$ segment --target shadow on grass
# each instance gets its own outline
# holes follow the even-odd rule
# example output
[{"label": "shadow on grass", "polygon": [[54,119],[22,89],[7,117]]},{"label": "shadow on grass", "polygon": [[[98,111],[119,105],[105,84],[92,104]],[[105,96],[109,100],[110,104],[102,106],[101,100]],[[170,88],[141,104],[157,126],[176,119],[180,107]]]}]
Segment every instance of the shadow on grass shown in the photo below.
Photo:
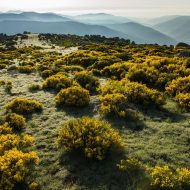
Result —
[{"label": "shadow on grass", "polygon": [[101,161],[86,159],[88,158],[84,158],[81,153],[77,152],[71,154],[65,153],[60,154],[60,164],[64,166],[69,172],[68,176],[63,180],[63,184],[67,186],[74,184],[78,184],[79,185],[85,189],[110,189],[117,190],[136,189],[135,186],[137,185],[131,177],[125,172],[120,171],[116,165],[121,159],[125,159],[124,154],[120,153],[111,153],[107,155],[107,159]]},{"label": "shadow on grass", "polygon": [[134,118],[130,117],[120,118],[121,117],[114,115],[116,114],[110,114],[106,116],[104,116],[104,120],[105,119],[114,127],[120,130],[123,129],[129,129],[133,131],[139,131],[143,130],[146,126],[143,120],[140,120],[140,118]]},{"label": "shadow on grass", "polygon": [[95,97],[91,97],[91,101],[89,105],[84,107],[80,107],[70,106],[63,105],[59,107],[57,107],[57,111],[60,112],[64,111],[67,114],[65,115],[76,117],[88,116],[91,117],[95,116],[98,112],[99,99]]},{"label": "shadow on grass", "polygon": [[145,108],[144,107],[140,107],[138,108],[141,113],[146,117],[148,117],[156,121],[160,121],[161,122],[165,120],[170,120],[172,122],[178,122],[182,120],[186,119],[186,115],[185,117],[184,115],[180,113],[176,113],[175,111],[169,110],[163,107],[159,107],[161,108],[154,106],[150,106]]}]

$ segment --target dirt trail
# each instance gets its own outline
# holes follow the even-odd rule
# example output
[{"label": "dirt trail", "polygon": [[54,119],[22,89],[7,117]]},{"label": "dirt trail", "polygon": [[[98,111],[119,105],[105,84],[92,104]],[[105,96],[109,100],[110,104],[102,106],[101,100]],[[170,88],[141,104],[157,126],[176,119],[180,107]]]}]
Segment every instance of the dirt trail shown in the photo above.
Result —
[{"label": "dirt trail", "polygon": [[41,47],[44,49],[41,51],[50,52],[56,52],[54,51],[61,53],[63,54],[61,55],[66,55],[76,51],[78,50],[78,47],[71,47],[67,48],[58,46],[50,43],[48,43],[45,41],[39,40],[39,34],[35,33],[31,33],[33,34],[27,34],[28,38],[29,39],[21,39],[21,37],[19,37],[17,43],[16,47],[19,48],[20,48],[28,46],[36,46]]}]

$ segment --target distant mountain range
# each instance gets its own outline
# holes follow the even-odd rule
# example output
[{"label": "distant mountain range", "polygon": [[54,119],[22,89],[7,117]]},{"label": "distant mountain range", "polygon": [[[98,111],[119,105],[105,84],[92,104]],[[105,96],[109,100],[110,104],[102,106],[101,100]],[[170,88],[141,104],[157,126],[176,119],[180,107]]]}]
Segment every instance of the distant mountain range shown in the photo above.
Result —
[{"label": "distant mountain range", "polygon": [[182,41],[183,42],[190,43],[190,16],[168,16],[150,19],[139,19],[127,18],[104,13],[90,14],[86,14],[75,16],[68,16],[51,13],[22,12],[20,14],[18,10],[18,13],[0,13],[0,33],[12,34],[21,33],[25,31],[40,33],[75,34],[77,35],[96,34],[102,35],[108,37],[118,37],[128,39],[137,43],[143,43],[152,44],[156,43],[162,45],[174,45],[178,42]]},{"label": "distant mountain range", "polygon": [[155,42],[162,45],[167,44],[175,44],[176,42],[174,39],[156,30],[138,23],[130,22],[122,24],[120,24],[106,25],[111,29],[115,29],[113,30],[119,31],[124,33],[128,36],[132,36],[134,41],[137,43],[141,43],[154,44]]},{"label": "distant mountain range", "polygon": [[161,32],[174,38],[178,41],[182,41],[188,43],[190,43],[190,16],[179,16],[175,18],[165,22],[163,22],[154,26],[153,27],[157,30],[161,31]]}]

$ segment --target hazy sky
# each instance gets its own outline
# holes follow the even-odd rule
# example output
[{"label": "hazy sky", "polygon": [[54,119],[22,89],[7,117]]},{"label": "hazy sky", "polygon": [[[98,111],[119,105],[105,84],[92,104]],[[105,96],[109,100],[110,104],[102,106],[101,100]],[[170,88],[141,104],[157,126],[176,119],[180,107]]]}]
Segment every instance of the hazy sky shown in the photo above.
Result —
[{"label": "hazy sky", "polygon": [[102,12],[111,13],[117,15],[136,17],[150,17],[168,15],[190,15],[190,0],[0,0],[0,11],[18,10],[27,11],[50,12],[57,12],[65,14],[75,14],[73,15],[91,12]]}]

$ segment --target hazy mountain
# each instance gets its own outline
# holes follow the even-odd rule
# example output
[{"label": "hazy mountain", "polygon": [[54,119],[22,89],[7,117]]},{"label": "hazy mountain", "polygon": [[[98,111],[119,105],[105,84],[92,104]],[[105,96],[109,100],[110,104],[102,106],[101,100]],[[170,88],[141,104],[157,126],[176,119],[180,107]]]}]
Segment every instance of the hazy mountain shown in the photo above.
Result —
[{"label": "hazy mountain", "polygon": [[169,21],[170,20],[174,19],[178,17],[177,15],[168,15],[170,16],[165,16],[154,18],[144,20],[144,24],[145,23],[149,25],[153,25],[151,26],[155,25],[165,22]]},{"label": "hazy mountain", "polygon": [[115,16],[110,14],[100,13],[96,13],[94,14],[87,14],[79,15],[71,17],[73,19],[76,21],[77,21],[89,24],[96,24],[100,25],[109,24],[124,23],[132,21],[127,18],[119,16]]},{"label": "hazy mountain", "polygon": [[1,13],[0,16],[0,21],[10,20],[19,21],[33,21],[50,22],[67,21],[72,20],[66,17],[63,17],[59,15],[52,13],[44,13],[28,12],[24,12],[22,13],[18,13],[20,14],[14,13]]},{"label": "hazy mountain", "polygon": [[[137,43],[145,43],[152,44],[157,43],[161,45],[165,44],[168,45],[172,44],[176,44],[175,38],[178,41],[184,41],[186,42],[189,37],[189,31],[187,26],[186,29],[183,25],[188,23],[190,17],[178,17],[182,19],[177,22],[176,18],[155,26],[159,31],[147,26],[133,22],[129,19],[124,17],[116,16],[109,14],[102,13],[94,14],[87,14],[75,16],[64,16],[51,13],[22,12],[24,13],[0,13],[0,33],[12,34],[21,33],[25,31],[41,33],[75,34],[79,35],[94,34],[103,35],[107,37],[118,37],[128,39]],[[167,18],[163,18],[157,19],[157,21],[166,19]],[[181,28],[185,28],[182,31]]]},{"label": "hazy mountain", "polygon": [[178,40],[178,41],[182,41],[188,43],[190,43],[190,16],[180,16],[178,17],[173,19],[166,22],[164,22],[154,26],[155,29],[159,30],[159,31],[168,35]]},{"label": "hazy mountain", "polygon": [[1,21],[0,24],[0,33],[12,34],[21,33],[25,31],[28,31],[38,33],[48,33],[67,34],[74,34],[78,35],[95,34],[103,35],[107,37],[118,37],[127,38],[127,35],[121,32],[116,31],[108,28],[104,26],[94,25],[90,25],[71,21],[61,22],[47,22],[27,21]]},{"label": "hazy mountain", "polygon": [[157,43],[162,45],[164,44],[168,45],[172,44],[176,44],[176,41],[170,37],[158,31],[151,28],[137,23],[132,22],[121,24],[105,25],[111,29],[113,29],[121,32],[127,34],[125,35],[133,36],[136,42],[139,43],[151,43],[149,44]]}]

